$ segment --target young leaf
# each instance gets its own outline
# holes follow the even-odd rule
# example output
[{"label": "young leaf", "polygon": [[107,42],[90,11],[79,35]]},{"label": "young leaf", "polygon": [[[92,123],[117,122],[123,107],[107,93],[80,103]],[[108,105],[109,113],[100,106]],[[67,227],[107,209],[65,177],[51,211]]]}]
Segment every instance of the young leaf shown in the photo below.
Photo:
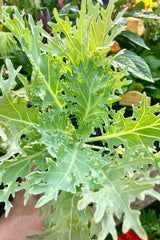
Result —
[{"label": "young leaf", "polygon": [[[104,120],[106,116],[107,112],[107,108],[106,106],[112,104],[110,103],[116,102],[119,98],[115,93],[116,90],[122,91],[121,88],[124,85],[128,84],[127,81],[121,81],[123,73],[121,72],[113,72],[106,69],[105,70],[101,67],[94,69],[94,65],[90,60],[85,68],[84,63],[79,63],[78,67],[71,66],[72,71],[65,74],[66,78],[64,84],[62,85],[64,89],[65,93],[64,98],[68,107],[68,111],[76,116],[78,127],[78,131],[80,131],[83,136],[83,142],[85,139],[85,133],[83,135],[81,130],[87,128],[92,130],[94,126],[101,124]],[[88,134],[86,135],[87,139],[92,132],[88,131],[87,130]]]},{"label": "young leaf", "polygon": [[[7,18],[6,20],[5,15],[3,15],[4,20],[5,18],[5,23],[9,29],[13,31],[13,34],[17,37],[21,44],[21,47],[28,57],[35,70],[38,74],[39,80],[38,78],[39,84],[41,86],[36,86],[36,88],[42,88],[39,92],[39,96],[43,102],[42,104],[43,108],[49,107],[47,106],[49,105],[53,105],[57,106],[61,108],[64,104],[63,100],[58,98],[62,95],[62,89],[60,85],[60,72],[58,68],[56,68],[54,60],[50,54],[47,58],[44,53],[41,53],[40,43],[42,40],[42,36],[40,36],[39,32],[31,16],[29,16],[29,22],[31,30],[30,30],[25,26],[25,22],[23,18],[23,13],[22,15],[17,11],[15,11],[14,19],[12,20]],[[18,22],[22,22],[19,26]],[[40,22],[38,26],[42,26]],[[34,88],[32,91],[34,92]]]},{"label": "young leaf", "polygon": [[[114,6],[114,1],[110,1],[106,10],[103,10],[98,3],[95,7],[90,0],[87,3],[87,7],[88,11],[87,13],[86,6],[86,2],[82,0],[82,4],[79,18],[76,22],[76,27],[71,25],[67,16],[64,21],[59,17],[56,9],[54,9],[54,15],[57,23],[49,23],[49,24],[53,31],[54,37],[52,38],[47,34],[41,30],[40,31],[44,37],[48,38],[50,44],[46,45],[42,44],[41,46],[43,50],[51,53],[55,56],[58,55],[65,58],[76,66],[81,62],[82,62],[86,65],[91,58],[95,62],[95,66],[103,65],[106,57],[106,54],[110,51],[110,47],[114,38],[126,27],[124,27],[125,23],[122,25],[122,16],[125,10],[117,16],[113,22],[111,16]],[[63,33],[63,37],[61,37],[61,33]]]}]

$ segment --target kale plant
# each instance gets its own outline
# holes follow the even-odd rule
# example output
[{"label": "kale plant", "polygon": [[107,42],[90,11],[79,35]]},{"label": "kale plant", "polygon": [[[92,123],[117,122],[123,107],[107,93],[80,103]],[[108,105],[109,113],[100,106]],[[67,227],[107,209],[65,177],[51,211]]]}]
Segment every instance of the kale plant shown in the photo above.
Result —
[{"label": "kale plant", "polygon": [[[45,222],[47,230],[40,235],[33,235],[39,240],[47,239],[86,240],[93,239],[104,240],[108,234],[112,234],[113,240],[117,239],[115,216],[120,219],[123,214],[123,232],[133,229],[140,237],[146,240],[147,236],[139,219],[140,211],[131,209],[130,204],[137,198],[143,200],[146,195],[150,195],[160,200],[159,193],[153,190],[153,186],[160,182],[159,176],[151,178],[147,170],[148,164],[153,164],[157,169],[159,160],[153,143],[160,140],[160,105],[147,106],[145,93],[140,108],[133,107],[133,115],[125,119],[124,115],[125,109],[116,111],[112,109],[112,104],[120,99],[116,93],[122,93],[122,87],[130,82],[123,77],[128,73],[126,68],[120,71],[113,67],[112,63],[117,55],[112,56],[108,54],[114,38],[126,28],[123,19],[124,10],[113,19],[112,15],[115,0],[110,1],[106,10],[101,8],[98,2],[95,6],[90,0],[83,0],[79,17],[73,27],[67,16],[64,21],[58,16],[58,12],[54,8],[55,23],[50,23],[53,35],[52,37],[42,29],[42,21],[35,24],[30,14],[27,24],[22,15],[16,9],[13,20],[6,14],[2,14],[3,22],[6,26],[18,40],[22,50],[24,51],[32,65],[33,71],[30,79],[20,73],[21,65],[16,69],[8,58],[5,63],[9,73],[7,80],[3,78],[1,69],[0,84],[2,94],[0,98],[0,149],[2,153],[0,168],[1,181],[5,187],[0,193],[0,201],[5,203],[6,218],[13,204],[8,200],[10,195],[15,196],[15,192],[25,188],[25,205],[31,194],[42,194],[35,207],[41,207],[40,213],[45,212]],[[20,79],[24,87],[17,91],[15,90],[16,78]],[[122,49],[118,54],[124,54]],[[71,121],[74,116],[76,122]],[[34,171],[30,171],[34,165]]]}]

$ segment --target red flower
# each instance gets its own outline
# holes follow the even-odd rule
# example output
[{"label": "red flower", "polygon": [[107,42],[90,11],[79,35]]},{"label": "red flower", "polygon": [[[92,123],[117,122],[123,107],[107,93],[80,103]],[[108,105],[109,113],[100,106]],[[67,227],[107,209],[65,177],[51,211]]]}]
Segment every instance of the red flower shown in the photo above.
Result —
[{"label": "red flower", "polygon": [[121,234],[118,236],[118,240],[127,240],[126,235],[127,234]]},{"label": "red flower", "polygon": [[58,1],[58,5],[59,9],[62,9],[64,5],[63,1],[59,0]]},{"label": "red flower", "polygon": [[131,230],[130,230],[126,233],[127,239],[128,240],[138,240],[138,238],[136,234],[136,233]]},{"label": "red flower", "polygon": [[[118,240],[141,240],[143,239],[139,238],[138,237],[134,231],[130,230],[128,232],[124,234],[120,234],[118,237]],[[148,236],[148,240],[152,240],[149,238]]]}]

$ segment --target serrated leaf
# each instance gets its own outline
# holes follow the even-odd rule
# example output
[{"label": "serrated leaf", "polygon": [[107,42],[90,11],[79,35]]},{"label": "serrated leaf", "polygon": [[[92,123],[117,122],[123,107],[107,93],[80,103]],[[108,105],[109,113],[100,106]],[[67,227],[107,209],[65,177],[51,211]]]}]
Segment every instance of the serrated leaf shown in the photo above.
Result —
[{"label": "serrated leaf", "polygon": [[109,210],[105,212],[102,222],[102,227],[100,231],[99,232],[99,237],[98,235],[99,239],[98,237],[99,240],[104,240],[108,234],[109,232],[113,238],[113,239],[117,239],[118,235],[117,237],[117,232],[115,228],[116,225],[114,219],[113,220],[113,215],[112,211]]},{"label": "serrated leaf", "polygon": [[6,65],[9,72],[9,78],[5,81],[2,76],[2,72],[1,70],[0,82],[0,86],[3,95],[0,98],[0,121],[4,123],[5,125],[5,133],[7,136],[7,140],[1,143],[1,147],[5,148],[8,152],[3,156],[1,157],[1,161],[10,157],[14,154],[15,154],[19,152],[23,153],[20,147],[20,138],[25,131],[25,129],[29,129],[33,127],[33,123],[38,123],[38,114],[39,110],[33,106],[30,108],[27,107],[27,101],[23,98],[16,96],[11,96],[10,92],[14,87],[16,83],[15,78],[20,69],[20,67],[16,70],[14,69],[12,64],[10,60],[6,60]]},{"label": "serrated leaf", "polygon": [[[61,74],[59,70],[55,65],[54,59],[50,55],[46,57],[43,52],[41,54],[41,48],[39,43],[42,41],[43,37],[40,35],[32,17],[30,15],[29,18],[30,30],[25,26],[25,22],[23,18],[23,12],[21,16],[21,14],[16,10],[14,15],[14,19],[12,20],[3,15],[3,17],[8,28],[12,31],[14,35],[16,35],[21,44],[23,50],[26,54],[38,75],[39,87],[37,83],[37,88],[42,88],[39,94],[35,91],[38,89],[32,89],[33,93],[34,91],[42,101],[43,108],[45,108],[49,105],[55,105],[59,107],[63,107],[63,100],[58,98],[62,95],[62,89],[60,83],[60,78]],[[42,26],[41,22],[38,22],[37,25]],[[31,86],[34,87],[33,83]],[[17,23],[20,22],[20,24]]]},{"label": "serrated leaf", "polygon": [[[64,98],[68,107],[68,109],[71,113],[75,115],[78,123],[78,129],[80,132],[83,127],[83,131],[87,123],[89,127],[91,123],[94,126],[96,122],[98,124],[102,122],[105,117],[106,111],[107,113],[106,105],[108,105],[119,100],[118,96],[114,94],[116,89],[120,91],[123,84],[128,84],[121,81],[123,73],[121,72],[117,72],[112,73],[111,71],[108,72],[101,67],[95,70],[93,65],[91,61],[87,64],[86,68],[83,63],[79,63],[78,67],[71,66],[72,73],[69,72],[65,75],[67,78],[62,86],[63,86],[65,93]],[[87,131],[89,135],[92,132],[88,132],[89,128],[88,126]],[[84,137],[83,142],[85,138],[85,132]]]},{"label": "serrated leaf", "polygon": [[120,34],[123,36],[139,46],[140,46],[144,48],[149,50],[149,46],[148,48],[147,46],[142,38],[137,35],[137,34],[130,31],[124,31]]},{"label": "serrated leaf", "polygon": [[72,142],[71,131],[75,129],[71,126],[71,123],[67,116],[65,112],[61,111],[49,110],[48,114],[43,114],[41,118],[39,118],[39,124],[34,126],[42,136],[41,140],[41,144],[43,144],[47,146],[48,151],[51,155],[53,157],[58,160],[64,157],[67,152],[66,147],[66,146],[69,147],[69,144],[73,143]]},{"label": "serrated leaf", "polygon": [[144,80],[148,81],[153,82],[153,81],[150,69],[146,62],[140,57],[135,53],[128,50],[125,50],[124,54],[122,54],[116,57],[113,61],[113,66],[114,66],[119,69],[123,69],[124,67],[128,66],[128,72],[132,74],[136,77],[141,79]]},{"label": "serrated leaf", "polygon": [[76,191],[76,186],[80,186],[80,184],[85,182],[90,174],[95,177],[99,177],[99,164],[96,163],[96,159],[91,154],[86,154],[84,150],[79,149],[77,144],[75,144],[74,149],[70,148],[67,154],[55,164],[50,162],[49,163],[47,172],[36,172],[31,174],[28,178],[30,180],[35,181],[36,184],[33,185],[29,193],[36,194],[43,193],[45,194],[41,197],[36,206],[39,207],[45,204],[51,200],[57,198],[58,193],[61,189],[68,192],[75,193]]},{"label": "serrated leaf", "polygon": [[17,50],[18,48],[18,46],[16,40],[14,38],[12,33],[8,32],[6,32],[0,31],[0,43],[1,41],[0,55],[1,57],[8,56],[10,55],[11,51]]},{"label": "serrated leaf", "polygon": [[[139,154],[140,149],[137,149],[133,147],[129,148],[125,143],[123,155],[120,157],[112,152],[110,158],[108,153],[106,157],[110,159],[110,163],[106,165],[103,169],[104,175],[104,179],[99,189],[90,189],[89,186],[84,189],[83,195],[83,199],[79,201],[78,205],[78,209],[82,210],[84,207],[91,203],[96,203],[95,210],[94,218],[96,223],[99,222],[102,226],[97,239],[104,240],[109,233],[112,235],[113,239],[117,239],[116,224],[114,218],[114,214],[119,220],[121,217],[124,209],[123,231],[126,232],[131,228],[137,230],[137,234],[143,236],[142,238],[145,239],[145,233],[140,223],[139,218],[140,212],[134,211],[130,208],[130,203],[134,201],[136,197],[142,200],[144,199],[145,195],[149,195],[153,196],[158,199],[160,199],[160,194],[154,191],[152,188],[154,185],[160,182],[160,177],[152,178],[145,172],[145,165],[147,168],[149,161],[151,164],[154,159],[150,158],[144,158],[142,154]],[[139,175],[140,173],[145,175],[144,178],[138,179],[140,180],[135,180]],[[143,169],[141,173],[141,169]]]},{"label": "serrated leaf", "polygon": [[53,215],[54,220],[53,227],[40,235],[35,239],[42,240],[60,240],[64,239],[71,240],[75,239],[78,240],[90,240],[89,233],[89,229],[85,223],[81,220],[80,219],[80,214],[77,210],[77,202],[79,198],[79,196],[70,194],[71,193],[62,192],[58,198],[57,202],[55,202],[55,207],[56,209]]},{"label": "serrated leaf", "polygon": [[[137,235],[143,239],[147,239],[146,234],[140,223],[139,217],[140,213],[139,211],[130,209],[130,204],[134,201],[136,197],[142,199],[144,199],[145,194],[155,196],[160,200],[160,194],[153,191],[152,186],[152,181],[157,182],[152,179],[147,178],[147,183],[145,180],[135,181],[135,178],[129,182],[129,180],[123,178],[123,180],[117,179],[117,172],[115,172],[115,169],[109,169],[105,171],[105,176],[103,184],[103,188],[97,192],[89,191],[88,189],[84,189],[83,195],[83,199],[79,201],[78,205],[78,209],[81,210],[83,209],[91,203],[96,203],[96,210],[94,216],[95,222],[99,222],[103,219],[102,223],[103,227],[98,237],[99,240],[104,240],[107,235],[111,232],[113,239],[117,239],[117,235],[115,231],[115,227],[113,218],[113,214],[115,214],[119,220],[124,212],[123,228],[123,232],[127,232],[131,227],[137,234]],[[108,228],[105,224],[109,223],[107,222],[112,222],[112,227]],[[156,179],[159,183],[160,178]]]},{"label": "serrated leaf", "polygon": [[[53,30],[54,38],[52,38],[46,33],[42,30],[40,30],[43,36],[47,38],[49,41],[48,45],[44,44],[40,44],[43,50],[49,52],[54,56],[58,55],[67,59],[71,62],[76,66],[77,66],[81,60],[86,66],[89,59],[94,59],[95,63],[95,66],[103,63],[101,62],[107,61],[106,54],[110,51],[110,47],[114,38],[124,29],[124,24],[122,24],[122,15],[124,14],[125,10],[117,15],[116,19],[112,22],[111,15],[114,8],[114,0],[110,1],[106,10],[103,10],[98,3],[95,7],[91,1],[87,1],[87,5],[88,13],[86,10],[86,5],[85,1],[82,1],[81,9],[80,13],[80,17],[76,19],[76,29],[75,26],[72,27],[68,17],[63,20],[59,17],[56,9],[54,9],[54,16],[57,23],[48,23]],[[60,33],[63,33],[63,38],[61,37]]]},{"label": "serrated leaf", "polygon": [[[108,5],[106,9],[102,8],[101,9],[100,14],[97,14],[97,17],[92,18],[91,27],[91,35],[93,39],[95,39],[96,40],[92,42],[93,46],[92,45],[93,50],[96,49],[106,48],[112,45],[112,42],[115,38],[121,31],[125,29],[125,27],[122,23],[122,17],[126,9],[119,13],[114,20],[113,22],[112,19],[112,13],[114,9],[114,5],[115,1],[109,1]],[[91,1],[89,1],[88,11],[91,16],[93,16],[93,12],[96,12],[97,10],[97,5],[94,7]],[[110,34],[110,30],[112,27],[112,31]]]},{"label": "serrated leaf", "polygon": [[[88,68],[86,72],[83,63],[79,64],[78,68],[76,68],[72,67],[72,74],[66,74],[66,75],[68,79],[67,84],[68,85],[63,87],[66,91],[66,95],[65,97],[66,101],[72,109],[71,111],[73,111],[77,118],[81,120],[81,123],[85,122],[92,121],[96,118],[97,114],[101,112],[105,112],[104,108],[100,109],[100,105],[105,102],[107,103],[107,98],[109,97],[110,93],[106,87],[107,81],[113,82],[114,85],[114,78],[109,74],[108,76],[104,76],[103,73],[104,72],[103,68],[100,68],[96,70],[93,70],[93,66],[91,62],[88,64]],[[71,89],[71,92],[67,90],[67,89]],[[98,92],[99,90],[100,94],[98,96]],[[76,92],[76,99],[74,96]],[[101,82],[99,81],[101,78]],[[68,102],[71,101],[71,103]],[[73,104],[76,103],[76,105]]]},{"label": "serrated leaf", "polygon": [[9,73],[8,79],[5,79],[4,81],[3,74],[3,68],[1,69],[0,82],[0,87],[3,95],[5,95],[9,93],[10,93],[11,90],[14,89],[15,85],[16,85],[16,81],[15,80],[16,76],[20,70],[21,68],[21,66],[20,66],[15,70],[12,63],[9,59],[6,59],[6,66]]},{"label": "serrated leaf", "polygon": [[120,114],[113,115],[113,118],[115,115],[115,119],[113,119],[113,124],[110,124],[112,125],[106,127],[106,134],[102,135],[103,136],[93,138],[89,138],[88,142],[92,142],[101,140],[106,142],[109,144],[109,148],[115,146],[117,146],[124,143],[125,140],[127,140],[129,146],[136,146],[140,145],[144,147],[145,154],[150,155],[148,156],[152,155],[150,148],[154,146],[153,145],[154,141],[158,141],[160,138],[160,116],[152,113],[160,111],[159,105],[150,106],[152,107],[147,106],[146,95],[144,94],[142,103],[141,104],[141,108],[134,108],[133,117],[134,115],[135,119],[132,118],[134,117],[124,118],[120,110]]},{"label": "serrated leaf", "polygon": [[[49,156],[47,152],[45,152],[43,148],[41,148],[37,145],[34,146],[30,146],[30,148],[26,148],[25,151],[26,156],[22,156],[14,157],[13,159],[7,160],[0,164],[0,178],[3,183],[6,187],[2,190],[0,190],[0,202],[5,202],[5,211],[6,211],[5,215],[7,216],[9,212],[12,205],[9,200],[9,197],[11,193],[14,198],[16,190],[19,189],[20,191],[20,187],[17,187],[20,185],[18,180],[19,178],[24,179],[30,172],[33,165],[34,165],[38,168],[42,169],[42,170],[46,169],[45,166],[45,158]],[[22,185],[23,187],[23,182]]]}]

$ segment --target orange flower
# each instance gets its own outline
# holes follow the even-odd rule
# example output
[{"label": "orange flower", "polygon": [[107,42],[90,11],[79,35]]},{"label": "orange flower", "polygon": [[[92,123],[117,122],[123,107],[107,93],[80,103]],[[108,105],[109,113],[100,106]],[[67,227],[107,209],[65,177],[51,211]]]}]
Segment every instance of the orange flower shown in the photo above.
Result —
[{"label": "orange flower", "polygon": [[118,42],[114,40],[113,43],[113,44],[110,48],[110,52],[115,52],[120,50],[121,48]]}]

